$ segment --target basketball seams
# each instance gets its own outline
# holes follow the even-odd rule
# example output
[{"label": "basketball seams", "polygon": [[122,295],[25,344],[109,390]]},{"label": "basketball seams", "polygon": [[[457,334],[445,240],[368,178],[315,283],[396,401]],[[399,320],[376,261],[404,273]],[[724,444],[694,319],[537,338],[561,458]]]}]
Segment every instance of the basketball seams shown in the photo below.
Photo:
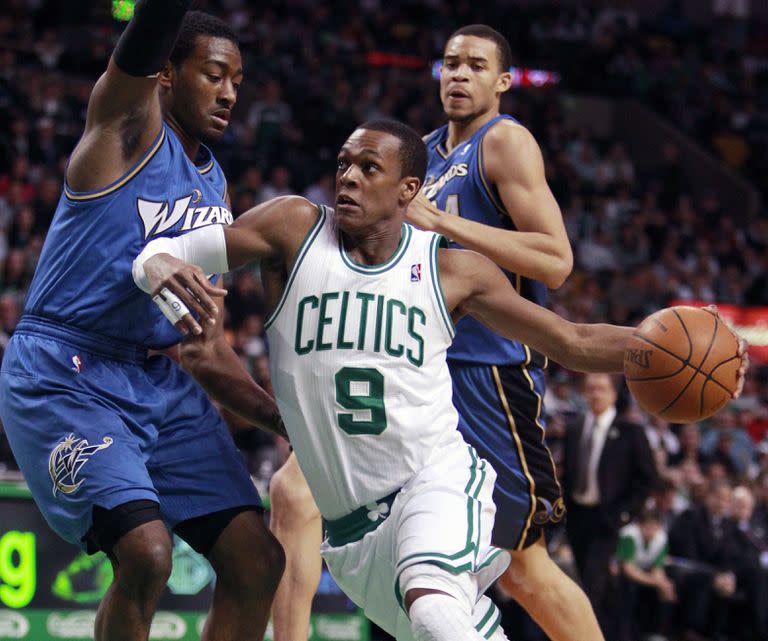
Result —
[{"label": "basketball seams", "polygon": [[[726,404],[732,395],[733,381],[740,357],[728,335],[727,327],[717,314],[708,309],[681,307],[662,310],[647,318],[637,329],[628,343],[624,369],[627,383],[641,406],[652,414],[672,420],[698,420],[687,417],[710,415]],[[706,386],[710,381],[714,383],[714,389]],[[689,350],[684,355],[686,341]],[[677,320],[670,318],[673,313]],[[711,335],[706,338],[707,330]],[[659,335],[661,329],[665,334]]]},{"label": "basketball seams", "polygon": [[686,363],[689,363],[692,357],[693,353],[693,343],[691,337],[685,324],[682,318],[679,313],[676,309],[672,308],[673,313],[677,318],[686,336],[688,342],[688,346],[689,350],[687,358],[685,360]]},{"label": "basketball seams", "polygon": [[[717,334],[719,323],[718,319],[714,316],[714,326],[708,347],[698,367],[694,368],[695,370],[689,381],[685,384],[674,399],[665,407],[659,411],[659,415],[662,416],[673,407],[676,402],[680,399],[690,386],[697,374],[701,373],[706,377],[707,375],[701,372],[701,368],[705,362],[714,344]],[[677,316],[683,326],[684,330],[690,341],[690,337],[684,324],[677,311],[673,309],[674,314]],[[699,412],[701,415],[701,405]]]}]

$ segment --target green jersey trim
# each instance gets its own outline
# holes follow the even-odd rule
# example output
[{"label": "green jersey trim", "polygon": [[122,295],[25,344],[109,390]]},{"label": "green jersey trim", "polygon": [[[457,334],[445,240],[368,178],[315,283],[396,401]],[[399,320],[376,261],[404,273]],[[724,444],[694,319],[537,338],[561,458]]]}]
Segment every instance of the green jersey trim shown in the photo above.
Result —
[{"label": "green jersey trim", "polygon": [[310,246],[314,241],[318,235],[326,219],[326,209],[321,204],[318,208],[318,215],[317,219],[305,237],[300,247],[298,252],[282,295],[275,309],[265,322],[264,326],[266,331],[274,323],[282,309],[286,301],[301,264],[306,256]]},{"label": "green jersey trim", "polygon": [[402,608],[403,602],[399,587],[399,576],[406,568],[418,563],[426,563],[434,565],[454,574],[458,574],[468,570],[475,571],[477,564],[477,551],[480,545],[480,519],[482,506],[478,498],[487,477],[486,461],[479,458],[474,448],[468,446],[471,459],[469,479],[463,491],[467,496],[467,535],[464,548],[453,554],[449,554],[438,552],[422,552],[409,555],[401,559],[396,566],[395,595]]},{"label": "green jersey trim", "polygon": [[412,227],[406,223],[402,223],[400,243],[391,257],[384,263],[377,265],[364,265],[353,260],[347,253],[344,247],[342,237],[340,232],[338,240],[339,250],[342,260],[347,267],[358,273],[369,275],[379,275],[389,270],[396,265],[405,253],[411,238],[412,232]]},{"label": "green jersey trim", "polygon": [[433,289],[442,318],[451,340],[455,337],[456,329],[447,306],[439,274],[439,263],[438,252],[440,247],[447,247],[447,240],[443,235],[436,234],[431,242],[430,249],[430,269]]}]

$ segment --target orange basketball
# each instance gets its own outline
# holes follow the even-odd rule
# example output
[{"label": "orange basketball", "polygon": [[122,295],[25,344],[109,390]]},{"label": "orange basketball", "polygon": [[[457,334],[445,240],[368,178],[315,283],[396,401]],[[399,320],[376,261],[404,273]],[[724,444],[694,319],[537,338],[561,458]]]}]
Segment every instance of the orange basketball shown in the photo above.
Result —
[{"label": "orange basketball", "polygon": [[624,370],[629,389],[641,407],[648,412],[671,422],[691,422],[709,417],[726,405],[737,387],[737,375],[742,361],[738,354],[739,342],[730,329],[710,310],[684,306],[662,309],[649,316],[639,325],[625,347]]}]

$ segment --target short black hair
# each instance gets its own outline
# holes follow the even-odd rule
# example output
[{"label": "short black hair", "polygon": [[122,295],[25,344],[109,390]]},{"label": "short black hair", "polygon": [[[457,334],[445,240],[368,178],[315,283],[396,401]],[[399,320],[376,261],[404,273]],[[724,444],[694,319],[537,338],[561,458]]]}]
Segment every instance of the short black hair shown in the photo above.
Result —
[{"label": "short black hair", "polygon": [[500,33],[494,29],[484,24],[473,24],[461,28],[456,31],[449,37],[448,41],[458,36],[472,36],[492,41],[496,45],[501,72],[508,72],[512,64],[512,52],[511,47],[507,39]]},{"label": "short black hair", "polygon": [[427,165],[427,151],[426,146],[421,137],[413,128],[399,121],[391,119],[374,119],[368,121],[356,128],[387,133],[397,138],[400,142],[399,154],[401,166],[401,177],[410,176],[416,176],[423,183],[425,177]]},{"label": "short black hair", "polygon": [[230,41],[239,46],[238,38],[231,26],[216,16],[200,11],[188,11],[184,18],[175,44],[170,56],[170,62],[177,66],[182,63],[191,55],[196,43],[196,39],[200,36],[207,36],[215,38],[222,38]]}]

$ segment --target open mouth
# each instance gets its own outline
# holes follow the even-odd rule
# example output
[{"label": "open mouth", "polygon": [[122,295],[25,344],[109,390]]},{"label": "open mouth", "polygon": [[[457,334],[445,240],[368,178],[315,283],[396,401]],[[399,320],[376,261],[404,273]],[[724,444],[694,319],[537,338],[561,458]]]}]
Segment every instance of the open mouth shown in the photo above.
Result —
[{"label": "open mouth", "polygon": [[225,110],[221,110],[213,113],[212,117],[217,123],[222,125],[227,126],[229,122],[229,112]]},{"label": "open mouth", "polygon": [[463,91],[454,89],[448,92],[448,97],[452,99],[469,99],[469,94]]},{"label": "open mouth", "polygon": [[359,207],[359,204],[352,198],[345,194],[338,194],[336,201],[337,207]]}]

